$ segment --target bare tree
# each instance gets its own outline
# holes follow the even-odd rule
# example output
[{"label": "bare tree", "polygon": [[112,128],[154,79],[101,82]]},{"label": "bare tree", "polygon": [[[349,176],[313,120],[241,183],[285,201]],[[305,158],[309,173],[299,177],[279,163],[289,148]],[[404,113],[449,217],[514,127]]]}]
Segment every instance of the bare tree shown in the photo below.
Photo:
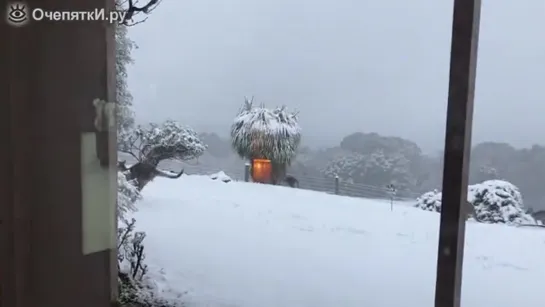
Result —
[{"label": "bare tree", "polygon": [[[147,16],[157,8],[161,1],[162,0],[146,0],[142,1],[138,0],[117,0],[116,3],[116,9],[122,11],[126,12],[124,19],[121,23],[126,26],[132,26],[146,21],[148,17]],[[135,17],[139,15],[146,15],[139,20],[135,20]]]}]

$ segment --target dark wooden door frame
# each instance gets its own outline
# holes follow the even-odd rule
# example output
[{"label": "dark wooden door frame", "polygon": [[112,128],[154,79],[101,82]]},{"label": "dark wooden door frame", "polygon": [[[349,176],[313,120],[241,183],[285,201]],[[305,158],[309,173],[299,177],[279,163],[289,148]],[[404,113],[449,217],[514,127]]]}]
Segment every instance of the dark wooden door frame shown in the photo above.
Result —
[{"label": "dark wooden door frame", "polygon": [[[115,101],[115,56],[113,27],[97,21],[41,21],[14,28],[2,19],[0,26],[0,36],[4,40],[0,47],[0,154],[0,306],[5,307],[109,307],[115,295],[117,284],[115,248],[83,255],[81,138],[83,132],[93,132],[95,111],[92,101],[96,98]],[[114,0],[26,0],[28,7],[38,7],[52,11],[92,11],[99,7],[114,8]],[[0,0],[2,14],[11,1]]]},{"label": "dark wooden door frame", "polygon": [[467,200],[468,171],[470,156],[474,98],[480,18],[481,0],[454,0],[449,85],[446,127],[442,197],[442,207],[440,223],[437,264],[437,272],[435,298],[435,307],[460,307],[466,214],[464,204]]}]

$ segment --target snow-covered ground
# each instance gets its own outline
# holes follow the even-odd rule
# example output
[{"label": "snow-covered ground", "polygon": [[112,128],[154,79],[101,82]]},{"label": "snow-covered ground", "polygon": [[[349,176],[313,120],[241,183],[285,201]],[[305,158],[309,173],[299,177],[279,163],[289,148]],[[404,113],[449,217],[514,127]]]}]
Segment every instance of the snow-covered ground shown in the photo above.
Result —
[{"label": "snow-covered ground", "polygon": [[[151,268],[164,270],[164,285],[186,293],[183,297],[189,306],[206,307],[395,307],[408,306],[433,307],[439,214],[396,204],[392,211],[388,202],[336,196],[318,192],[256,184],[212,180],[207,176],[183,176],[179,180],[157,179],[144,189],[143,198],[135,215],[138,230],[145,230],[148,235],[145,241],[147,261]],[[504,307],[537,306],[544,304],[543,284],[545,276],[545,231],[541,228],[518,228],[500,225],[488,225],[468,222],[464,263],[462,307]]]}]

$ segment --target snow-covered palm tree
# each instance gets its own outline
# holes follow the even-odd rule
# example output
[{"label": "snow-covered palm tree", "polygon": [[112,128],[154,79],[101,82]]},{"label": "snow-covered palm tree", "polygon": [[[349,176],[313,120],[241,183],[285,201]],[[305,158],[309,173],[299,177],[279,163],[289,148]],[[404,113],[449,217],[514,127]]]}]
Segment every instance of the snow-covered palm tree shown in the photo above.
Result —
[{"label": "snow-covered palm tree", "polygon": [[297,113],[288,112],[285,106],[272,109],[265,108],[262,104],[260,107],[254,107],[253,100],[249,100],[245,98],[244,104],[235,118],[231,128],[231,139],[233,148],[240,157],[247,160],[260,159],[267,159],[271,161],[272,167],[272,178],[273,184],[279,183],[284,178],[287,168],[296,156],[296,151],[300,143],[301,137],[301,129],[298,123]]}]

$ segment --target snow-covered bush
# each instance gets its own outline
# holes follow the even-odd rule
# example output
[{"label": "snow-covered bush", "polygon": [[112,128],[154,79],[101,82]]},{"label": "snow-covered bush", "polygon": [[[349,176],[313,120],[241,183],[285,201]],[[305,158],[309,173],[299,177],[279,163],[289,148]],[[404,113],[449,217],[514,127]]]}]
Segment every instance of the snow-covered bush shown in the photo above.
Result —
[{"label": "snow-covered bush", "polygon": [[[536,220],[529,214],[525,212],[522,196],[518,188],[514,185],[506,181],[500,180],[490,180],[477,184],[468,186],[468,202],[474,206],[476,215],[472,217],[479,222],[486,223],[503,223],[511,225],[518,225],[537,224]],[[441,207],[442,193],[435,190],[424,194],[418,198],[415,207],[429,211],[441,212]]]},{"label": "snow-covered bush", "polygon": [[222,171],[215,173],[209,176],[213,180],[218,180],[227,183],[232,181],[232,178],[226,174]]},{"label": "snow-covered bush", "polygon": [[432,190],[434,191],[427,192],[422,195],[418,198],[417,197],[417,202],[415,206],[416,207],[427,211],[440,212],[441,209],[442,193],[437,190]]},{"label": "snow-covered bush", "polygon": [[522,196],[518,188],[514,185],[506,181],[500,180],[489,180],[482,183],[468,186],[468,200],[475,208],[475,215],[476,220],[487,223],[525,224],[536,224],[535,218],[525,212]]},{"label": "snow-covered bush", "polygon": [[124,173],[118,171],[118,187],[117,210],[118,221],[117,238],[117,247],[119,294],[119,302],[121,306],[130,305],[154,307],[158,306],[171,307],[182,306],[179,302],[168,300],[161,298],[161,294],[154,282],[147,274],[149,269],[145,262],[145,255],[143,242],[146,236],[145,232],[136,231],[135,226],[136,220],[127,218],[129,214],[136,210],[135,202],[139,200],[141,196],[137,188],[129,181]]},{"label": "snow-covered bush", "polygon": [[134,205],[141,197],[140,193],[134,184],[133,184],[127,180],[127,176],[124,172],[118,171],[117,176],[117,184],[118,188],[117,201],[117,213],[118,219],[126,220],[126,216],[128,212],[133,212],[137,209]]}]

